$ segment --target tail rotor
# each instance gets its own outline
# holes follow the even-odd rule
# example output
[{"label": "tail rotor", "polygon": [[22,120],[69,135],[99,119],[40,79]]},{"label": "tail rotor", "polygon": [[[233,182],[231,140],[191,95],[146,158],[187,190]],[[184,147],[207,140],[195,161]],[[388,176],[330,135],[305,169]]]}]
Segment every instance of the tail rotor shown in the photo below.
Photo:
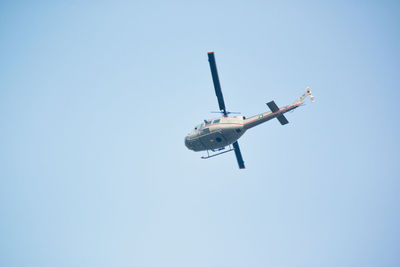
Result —
[{"label": "tail rotor", "polygon": [[312,103],[313,102],[315,101],[314,96],[313,97],[311,91],[310,87],[307,87],[307,93],[310,97]]},{"label": "tail rotor", "polygon": [[312,95],[310,87],[307,87],[307,91],[298,99],[293,103],[296,104],[303,103],[304,99],[308,96],[310,96],[311,102],[314,102],[315,100],[314,96]]}]

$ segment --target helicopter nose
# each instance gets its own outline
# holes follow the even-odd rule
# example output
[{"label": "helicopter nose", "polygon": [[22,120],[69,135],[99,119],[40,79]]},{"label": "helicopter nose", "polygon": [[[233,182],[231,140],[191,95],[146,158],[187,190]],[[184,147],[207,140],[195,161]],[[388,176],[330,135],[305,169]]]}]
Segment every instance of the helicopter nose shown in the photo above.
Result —
[{"label": "helicopter nose", "polygon": [[188,147],[188,137],[187,135],[184,139],[185,146]]},{"label": "helicopter nose", "polygon": [[189,136],[189,135],[185,137],[185,145],[188,149],[192,149],[191,148],[190,142],[191,143],[188,138]]}]

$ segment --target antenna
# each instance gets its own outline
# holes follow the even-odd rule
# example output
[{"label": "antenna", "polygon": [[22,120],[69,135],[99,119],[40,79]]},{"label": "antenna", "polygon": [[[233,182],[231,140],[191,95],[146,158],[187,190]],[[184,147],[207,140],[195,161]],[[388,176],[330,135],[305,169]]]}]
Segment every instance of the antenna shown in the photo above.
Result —
[{"label": "antenna", "polygon": [[[241,114],[241,112],[234,112],[226,111],[226,114]],[[210,111],[210,113],[216,113],[225,114],[223,111]]]}]

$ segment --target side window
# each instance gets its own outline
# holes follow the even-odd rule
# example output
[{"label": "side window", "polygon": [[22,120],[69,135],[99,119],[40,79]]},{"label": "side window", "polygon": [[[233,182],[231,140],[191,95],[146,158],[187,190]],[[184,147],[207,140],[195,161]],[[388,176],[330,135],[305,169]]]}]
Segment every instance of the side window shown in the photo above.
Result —
[{"label": "side window", "polygon": [[220,121],[220,119],[217,119],[212,122],[214,123],[219,123]]}]

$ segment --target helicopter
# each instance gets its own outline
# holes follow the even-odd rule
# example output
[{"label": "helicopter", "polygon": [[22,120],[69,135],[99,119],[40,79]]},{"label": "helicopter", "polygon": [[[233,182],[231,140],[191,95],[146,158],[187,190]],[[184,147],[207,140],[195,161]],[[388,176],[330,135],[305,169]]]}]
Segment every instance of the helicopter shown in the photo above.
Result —
[{"label": "helicopter", "polygon": [[[249,129],[275,118],[283,125],[289,123],[284,114],[306,104],[302,101],[309,95],[312,103],[314,98],[308,86],[305,93],[292,104],[279,108],[274,101],[266,103],[270,111],[258,114],[248,118],[244,116],[236,116],[230,117],[227,115],[234,113],[226,110],[225,104],[219,80],[216,64],[214,52],[208,52],[208,59],[211,71],[213,83],[218,101],[220,112],[224,116],[206,120],[195,127],[192,132],[185,137],[185,147],[196,152],[201,151],[207,151],[207,156],[202,156],[201,159],[206,159],[232,151],[234,151],[240,169],[244,169],[245,166],[238,142],[237,140]],[[214,153],[210,155],[210,151]]]}]

